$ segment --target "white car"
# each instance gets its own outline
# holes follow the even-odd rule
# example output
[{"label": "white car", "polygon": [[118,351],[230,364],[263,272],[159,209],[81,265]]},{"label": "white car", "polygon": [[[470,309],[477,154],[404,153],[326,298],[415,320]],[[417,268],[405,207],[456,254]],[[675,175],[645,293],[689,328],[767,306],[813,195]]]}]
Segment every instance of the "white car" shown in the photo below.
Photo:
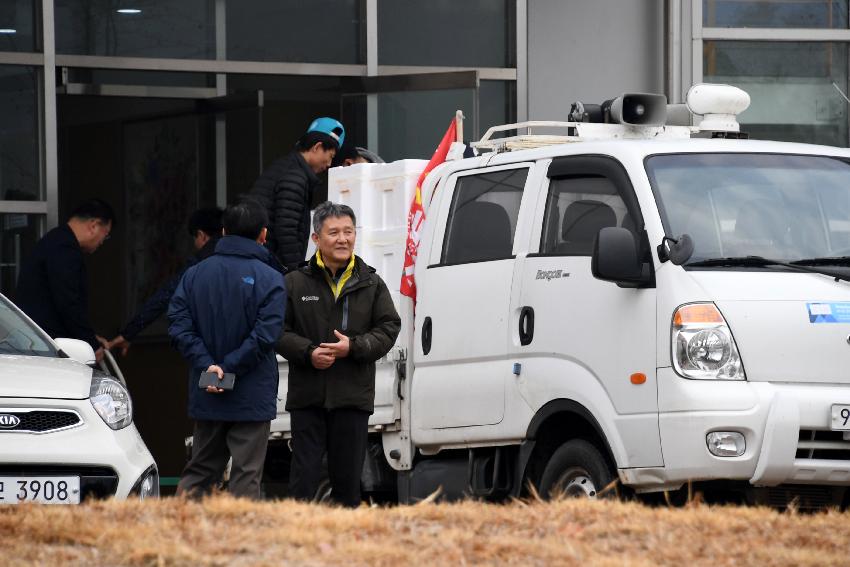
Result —
[{"label": "white car", "polygon": [[132,402],[128,390],[118,380],[87,365],[94,362],[94,353],[87,343],[72,339],[51,339],[7,299],[0,294],[0,504],[14,504],[31,501],[55,504],[77,504],[89,498],[144,498],[159,496],[159,477],[156,465],[133,422]]}]

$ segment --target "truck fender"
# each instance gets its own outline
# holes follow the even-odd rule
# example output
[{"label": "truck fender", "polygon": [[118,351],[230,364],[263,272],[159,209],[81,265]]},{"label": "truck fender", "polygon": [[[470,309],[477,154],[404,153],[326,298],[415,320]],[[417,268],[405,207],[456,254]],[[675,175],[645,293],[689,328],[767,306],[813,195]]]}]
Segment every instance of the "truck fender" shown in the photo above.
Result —
[{"label": "truck fender", "polygon": [[530,422],[526,433],[525,440],[521,443],[516,465],[516,477],[518,481],[514,483],[512,496],[519,497],[523,484],[520,480],[525,478],[528,471],[528,466],[537,444],[537,435],[541,427],[549,418],[558,414],[569,414],[577,416],[591,426],[601,444],[599,448],[610,462],[616,468],[617,464],[607,438],[601,426],[591,412],[585,407],[576,401],[567,399],[557,399],[548,402],[537,411]]}]

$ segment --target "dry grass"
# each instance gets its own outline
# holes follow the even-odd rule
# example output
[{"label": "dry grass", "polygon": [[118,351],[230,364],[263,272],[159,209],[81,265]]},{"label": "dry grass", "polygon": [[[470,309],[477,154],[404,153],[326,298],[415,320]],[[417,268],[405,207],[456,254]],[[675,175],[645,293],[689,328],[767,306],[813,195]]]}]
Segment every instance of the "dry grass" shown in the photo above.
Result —
[{"label": "dry grass", "polygon": [[573,500],[492,505],[470,502],[453,505],[429,504],[383,508],[338,509],[288,502],[250,502],[218,497],[197,503],[171,498],[150,502],[98,502],[75,507],[26,505],[0,507],[0,555],[12,564],[79,565],[503,565],[847,565],[850,557],[850,514],[833,511],[809,515],[777,512],[762,508],[712,507],[696,504],[683,509],[646,507],[631,502]]}]

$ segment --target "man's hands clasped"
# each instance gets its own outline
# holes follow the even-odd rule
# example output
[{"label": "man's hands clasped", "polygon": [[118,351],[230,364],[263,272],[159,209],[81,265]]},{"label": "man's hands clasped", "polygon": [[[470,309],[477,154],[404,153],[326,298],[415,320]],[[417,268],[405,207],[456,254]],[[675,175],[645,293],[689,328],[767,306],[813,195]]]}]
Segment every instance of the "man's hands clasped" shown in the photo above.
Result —
[{"label": "man's hands clasped", "polygon": [[344,358],[348,356],[350,349],[350,341],[349,337],[334,329],[334,334],[339,340],[334,343],[322,343],[315,349],[311,352],[311,362],[314,367],[321,370],[329,368],[334,363],[337,358]]}]

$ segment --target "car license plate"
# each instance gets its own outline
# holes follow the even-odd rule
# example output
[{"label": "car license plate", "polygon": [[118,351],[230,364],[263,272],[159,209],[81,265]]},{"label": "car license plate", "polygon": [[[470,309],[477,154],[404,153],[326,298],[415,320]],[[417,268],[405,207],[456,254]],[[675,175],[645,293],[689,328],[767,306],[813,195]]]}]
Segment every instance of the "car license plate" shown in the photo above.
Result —
[{"label": "car license plate", "polygon": [[34,476],[20,477],[0,476],[0,504],[17,504],[23,502],[36,502],[50,504],[80,504],[80,477],[38,477]]},{"label": "car license plate", "polygon": [[833,404],[831,407],[831,430],[841,430],[843,431],[850,430],[850,405],[845,405]]}]

